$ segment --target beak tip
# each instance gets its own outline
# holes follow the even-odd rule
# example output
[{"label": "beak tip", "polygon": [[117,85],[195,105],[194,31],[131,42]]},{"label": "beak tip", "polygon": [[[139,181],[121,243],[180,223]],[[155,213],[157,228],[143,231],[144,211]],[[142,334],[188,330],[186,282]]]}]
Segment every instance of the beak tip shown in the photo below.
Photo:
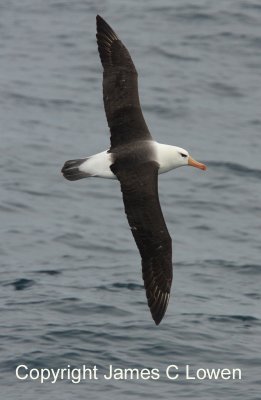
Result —
[{"label": "beak tip", "polygon": [[205,171],[206,169],[207,171],[207,166],[205,164],[197,162],[197,161],[190,157],[188,159],[188,165],[198,168]]}]

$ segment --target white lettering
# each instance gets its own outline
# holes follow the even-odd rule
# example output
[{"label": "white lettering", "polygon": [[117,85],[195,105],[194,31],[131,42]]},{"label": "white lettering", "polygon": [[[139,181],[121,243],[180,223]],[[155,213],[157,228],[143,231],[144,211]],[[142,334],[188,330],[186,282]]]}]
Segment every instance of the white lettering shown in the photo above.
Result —
[{"label": "white lettering", "polygon": [[58,379],[60,373],[61,371],[61,379],[65,379],[63,377],[63,372],[67,370],[65,369],[57,369],[56,371],[53,369],[51,369],[52,377],[53,378],[51,382],[52,383],[56,383]]},{"label": "white lettering", "polygon": [[212,369],[206,368],[200,368],[196,370],[195,374],[191,374],[190,371],[190,366],[186,364],[186,379],[189,380],[196,380],[194,379],[203,380],[207,379],[210,380],[216,380],[221,379],[225,380],[234,379],[241,379],[241,369],[233,369],[231,370],[227,368],[222,369],[220,368],[214,369],[213,367]]},{"label": "white lettering", "polygon": [[186,365],[186,379],[189,380],[195,380],[195,377],[194,376],[190,376],[190,366],[188,365]]},{"label": "white lettering", "polygon": [[77,384],[78,383],[81,381],[81,369],[79,369],[75,368],[71,370],[72,382],[73,383]]},{"label": "white lettering", "polygon": [[112,379],[112,371],[113,373],[112,369],[112,365],[110,365],[109,368],[109,373],[108,377],[105,373],[104,376],[104,377],[107,381],[108,380]]},{"label": "white lettering", "polygon": [[158,380],[160,378],[159,369],[155,368],[154,367],[151,371],[151,375],[152,373],[151,378],[154,380]]},{"label": "white lettering", "polygon": [[176,373],[173,377],[170,373],[171,368],[172,369],[175,369],[177,371],[178,369],[179,368],[175,365],[169,365],[166,370],[166,374],[167,378],[171,380],[175,380],[178,379],[179,375],[180,374]]},{"label": "white lettering", "polygon": [[40,376],[39,370],[35,368],[32,368],[29,373],[30,379],[34,380],[39,379],[39,374]]},{"label": "white lettering", "polygon": [[[77,384],[84,380],[98,380],[98,367],[94,366],[87,368],[85,364],[78,368],[73,368],[69,365],[65,368],[30,368],[26,364],[21,364],[17,366],[15,371],[17,380],[38,380],[41,384],[47,382],[56,383],[58,379],[71,381],[72,383]],[[242,380],[242,372],[240,368],[215,368],[193,368],[188,363],[185,367],[185,380],[197,380],[201,381],[206,380]],[[102,376],[105,380],[158,380],[161,376],[159,369],[155,368],[149,369],[151,368],[116,368],[112,365],[109,365],[107,372]],[[179,366],[173,364],[166,366],[165,375],[169,380],[176,380],[180,379]]]},{"label": "white lettering", "polygon": [[[205,379],[207,374],[205,369],[201,368],[199,369],[198,369],[196,373],[197,377],[199,380],[203,380]],[[206,371],[209,373],[209,370]]]},{"label": "white lettering", "polygon": [[41,368],[40,381],[42,384],[44,381],[49,379],[51,374],[50,371],[50,369],[44,368],[42,370]]},{"label": "white lettering", "polygon": [[[232,370],[232,375],[233,379],[237,379],[241,380],[242,379],[242,375],[241,370],[242,369],[236,368]],[[237,374],[238,376],[235,375]]]},{"label": "white lettering", "polygon": [[221,371],[221,375],[222,379],[227,380],[231,378],[231,372],[230,370],[225,368],[226,369],[222,369]]},{"label": "white lettering", "polygon": [[155,368],[150,370],[149,368],[137,369],[139,368],[115,368],[111,365],[110,364],[108,373],[103,375],[105,380],[112,380],[110,379],[119,380],[137,380],[141,379],[143,380],[147,380],[151,379],[156,380],[160,378],[159,370]]},{"label": "white lettering", "polygon": [[87,373],[88,375],[88,379],[93,379],[97,380],[98,378],[97,373],[98,369],[97,366],[95,366],[91,369],[92,368],[86,368],[86,365],[83,365],[83,378],[84,380],[87,379],[86,376]]},{"label": "white lettering", "polygon": [[28,375],[28,373],[27,373],[23,376],[20,375],[19,370],[22,368],[26,370],[28,370],[28,367],[25,365],[19,365],[16,369],[16,377],[21,380],[27,379]]}]

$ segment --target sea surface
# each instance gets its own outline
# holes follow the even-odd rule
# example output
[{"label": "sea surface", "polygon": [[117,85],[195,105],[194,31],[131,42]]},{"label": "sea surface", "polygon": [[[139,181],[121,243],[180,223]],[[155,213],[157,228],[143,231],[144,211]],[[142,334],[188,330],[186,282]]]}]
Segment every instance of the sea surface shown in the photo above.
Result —
[{"label": "sea surface", "polygon": [[[145,1],[95,0],[0,0],[0,119],[1,123],[0,252],[1,257],[0,282],[0,397],[6,400],[115,399],[182,399],[213,400],[226,399],[259,400],[261,389],[261,263],[261,185],[261,3],[257,0],[151,0]],[[116,31],[129,50],[139,73],[139,90],[145,118],[153,136],[157,141],[185,147],[194,158],[207,164],[207,172],[191,168],[181,168],[159,177],[159,186],[161,205],[173,242],[174,277],[170,302],[164,319],[158,328],[154,325],[147,306],[141,273],[140,258],[125,217],[118,181],[91,179],[68,183],[59,172],[65,160],[87,156],[109,148],[109,134],[102,100],[102,69],[98,55],[95,34],[95,16],[100,13]],[[77,384],[67,379],[41,383],[37,380],[18,380],[15,371],[22,364],[34,369],[98,367],[100,379],[84,380]],[[242,370],[242,380],[187,380],[185,373],[185,365],[190,365],[191,374],[202,368],[236,368]],[[111,365],[116,368],[159,369],[160,379],[106,380],[103,376]],[[167,379],[165,369],[173,364],[179,367],[177,380]]]}]

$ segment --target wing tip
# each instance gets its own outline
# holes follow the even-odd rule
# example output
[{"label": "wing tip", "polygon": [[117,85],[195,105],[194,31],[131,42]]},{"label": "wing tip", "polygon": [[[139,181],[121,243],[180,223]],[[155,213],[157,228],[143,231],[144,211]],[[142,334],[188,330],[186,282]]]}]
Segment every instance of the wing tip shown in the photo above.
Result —
[{"label": "wing tip", "polygon": [[160,326],[159,325],[162,320],[162,318],[157,320],[158,319],[153,318],[154,321],[156,326]]},{"label": "wing tip", "polygon": [[118,40],[118,38],[116,34],[107,22],[98,14],[96,16],[96,23],[97,31],[97,35],[102,34],[106,36],[112,40]]},{"label": "wing tip", "polygon": [[119,40],[116,34],[113,30],[103,18],[98,14],[96,16],[96,22],[97,30],[96,37],[101,61],[103,66],[110,65],[114,64],[113,63],[112,58],[112,46],[114,42]]},{"label": "wing tip", "polygon": [[152,313],[151,309],[150,312],[151,310],[151,314],[155,324],[156,324],[157,327],[161,322],[165,314],[166,310],[166,308],[160,315],[156,314],[156,315]]},{"label": "wing tip", "polygon": [[164,295],[161,291],[161,296],[150,298],[148,298],[148,303],[152,317],[156,325],[158,326],[161,322],[165,315],[168,306],[170,294],[169,292],[165,292]]},{"label": "wing tip", "polygon": [[96,21],[97,25],[100,24],[104,23],[105,21],[98,13],[96,16]]},{"label": "wing tip", "polygon": [[[167,278],[168,277],[160,275],[160,271],[156,273],[148,267],[146,272],[145,264],[147,264],[142,260],[142,265],[144,285],[146,293],[147,301],[150,311],[152,318],[157,326],[158,326],[164,317],[169,303],[172,280],[172,270],[169,271],[171,277]],[[150,262],[147,266],[151,267]]]}]

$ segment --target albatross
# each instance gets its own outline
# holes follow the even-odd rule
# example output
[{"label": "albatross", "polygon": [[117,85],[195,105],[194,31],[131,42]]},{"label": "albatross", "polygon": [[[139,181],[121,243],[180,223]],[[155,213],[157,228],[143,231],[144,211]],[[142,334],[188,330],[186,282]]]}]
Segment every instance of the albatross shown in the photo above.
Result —
[{"label": "albatross", "polygon": [[104,151],[86,158],[66,161],[62,169],[62,173],[67,180],[74,181],[89,177],[95,177],[117,179],[120,183],[125,211],[131,231],[141,256],[142,272],[147,299],[153,320],[158,325],[164,316],[168,305],[172,281],[172,241],[163,216],[158,195],[158,175],[179,167],[189,165],[206,171],[206,166],[202,163],[195,161],[185,149],[179,147],[156,142],[152,137],[144,119],[140,104],[138,90],[138,75],[131,57],[127,49],[116,34],[101,16],[97,15],[96,19],[97,25],[97,39],[98,49],[103,69],[103,98],[105,111],[110,132],[110,148]]}]

